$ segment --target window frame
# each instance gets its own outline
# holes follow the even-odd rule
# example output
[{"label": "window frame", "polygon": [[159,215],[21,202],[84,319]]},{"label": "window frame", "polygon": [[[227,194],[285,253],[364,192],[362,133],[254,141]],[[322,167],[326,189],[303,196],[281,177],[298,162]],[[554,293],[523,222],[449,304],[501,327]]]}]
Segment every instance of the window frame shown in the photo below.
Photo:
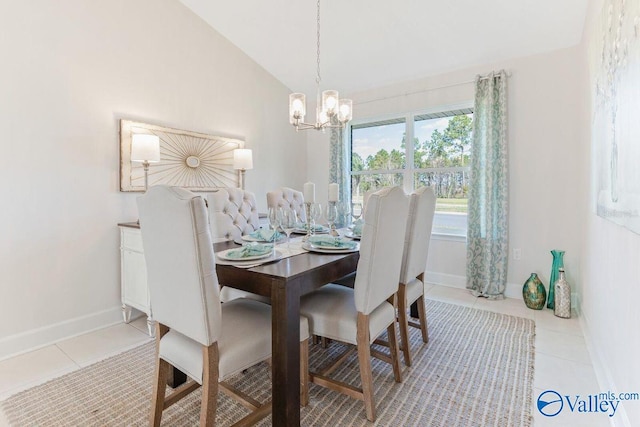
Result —
[{"label": "window frame", "polygon": [[[402,174],[404,191],[410,193],[415,190],[414,185],[415,175],[419,173],[440,172],[457,172],[461,171],[470,172],[470,165],[466,166],[443,167],[439,168],[415,168],[414,159],[414,143],[405,143],[405,169],[380,169],[355,172],[351,170],[353,149],[353,128],[362,128],[362,125],[379,122],[396,121],[405,124],[405,141],[413,141],[414,135],[415,118],[419,116],[454,112],[458,110],[473,110],[473,101],[467,101],[462,103],[439,106],[427,109],[395,114],[387,114],[375,117],[355,119],[348,123],[346,134],[348,138],[349,156],[348,167],[349,185],[352,186],[352,177],[357,175],[396,174]],[[432,235],[438,240],[445,240],[461,242],[466,242],[466,236],[432,231]],[[441,117],[453,117],[447,113]],[[353,195],[353,187],[350,191]]]}]

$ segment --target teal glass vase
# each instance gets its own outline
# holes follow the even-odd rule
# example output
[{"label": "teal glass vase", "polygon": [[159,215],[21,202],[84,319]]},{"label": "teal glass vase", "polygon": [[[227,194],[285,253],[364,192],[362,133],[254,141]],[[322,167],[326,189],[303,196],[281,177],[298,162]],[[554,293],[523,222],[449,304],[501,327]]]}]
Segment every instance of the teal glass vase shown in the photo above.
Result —
[{"label": "teal glass vase", "polygon": [[523,294],[523,299],[527,307],[531,309],[540,310],[544,307],[546,300],[546,291],[543,283],[541,282],[536,273],[532,273],[528,280],[524,283],[522,292]]},{"label": "teal glass vase", "polygon": [[564,267],[563,257],[566,251],[560,250],[551,250],[552,257],[553,255],[552,266],[550,275],[549,290],[547,304],[547,308],[554,309],[555,305],[554,303],[555,293],[555,283],[559,276],[559,269]]}]

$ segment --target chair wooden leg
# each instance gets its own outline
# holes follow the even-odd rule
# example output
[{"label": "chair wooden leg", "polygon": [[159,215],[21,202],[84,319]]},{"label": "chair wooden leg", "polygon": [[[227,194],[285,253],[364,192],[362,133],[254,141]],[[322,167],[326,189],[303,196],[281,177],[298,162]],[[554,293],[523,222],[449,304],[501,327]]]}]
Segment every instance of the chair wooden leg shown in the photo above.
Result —
[{"label": "chair wooden leg", "polygon": [[407,367],[411,366],[410,342],[408,336],[408,327],[407,310],[406,285],[400,283],[398,293],[398,317],[399,329],[401,340],[401,346],[403,353],[404,362]]},{"label": "chair wooden leg", "polygon": [[418,298],[417,302],[419,318],[421,333],[422,331],[422,339],[424,343],[428,343],[428,333],[426,313],[424,295],[422,295]]},{"label": "chair wooden leg", "polygon": [[159,357],[159,347],[161,338],[169,331],[168,327],[157,322],[156,325],[156,358],[155,377],[156,381],[153,392],[151,413],[150,414],[150,425],[156,427],[160,426],[162,414],[164,407],[165,394],[167,382],[172,368],[170,364]]},{"label": "chair wooden leg", "polygon": [[300,378],[301,382],[300,389],[300,398],[301,406],[307,406],[309,402],[309,381],[310,383],[309,374],[309,339],[300,342]]},{"label": "chair wooden leg", "polygon": [[398,384],[402,382],[402,375],[400,367],[400,358],[398,348],[396,335],[395,322],[393,322],[387,329],[388,339],[389,343],[389,347],[391,359],[395,380]]},{"label": "chair wooden leg", "polygon": [[156,427],[160,426],[162,414],[164,407],[165,392],[169,375],[171,368],[170,364],[162,359],[157,358],[156,363],[156,375],[155,373],[156,381],[153,393],[151,415],[150,425]]},{"label": "chair wooden leg", "polygon": [[357,325],[357,343],[359,364],[361,377],[363,398],[364,402],[367,419],[372,422],[376,420],[375,405],[375,400],[373,392],[370,349],[369,328],[369,316],[362,313],[358,312]]},{"label": "chair wooden leg", "polygon": [[217,405],[218,385],[219,377],[218,365],[219,359],[218,343],[216,342],[208,347],[203,347],[203,369],[202,396],[200,422],[200,427],[211,427],[215,426],[215,422]]}]

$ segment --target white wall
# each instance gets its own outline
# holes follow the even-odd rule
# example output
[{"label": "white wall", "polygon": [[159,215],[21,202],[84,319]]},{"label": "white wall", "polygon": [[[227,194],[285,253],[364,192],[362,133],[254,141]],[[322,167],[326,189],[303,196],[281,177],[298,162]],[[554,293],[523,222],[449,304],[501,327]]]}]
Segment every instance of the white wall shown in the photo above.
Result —
[{"label": "white wall", "polygon": [[[637,304],[640,299],[640,236],[595,214],[595,189],[591,187],[591,192],[584,209],[586,217],[585,233],[587,237],[584,248],[582,268],[583,272],[582,313],[583,327],[602,391],[625,392],[638,392],[640,388],[640,370],[637,365],[640,360],[640,316]],[[598,142],[595,138],[598,132],[591,133],[591,119],[595,101],[593,97],[595,90],[594,73],[599,53],[592,48],[601,37],[601,12],[604,1],[596,0],[592,2],[583,40],[584,67],[592,71],[588,84],[589,108],[585,114],[584,125],[587,137],[582,144],[581,150],[589,154]],[[612,421],[615,425],[640,426],[640,401],[621,402],[619,413]],[[588,163],[590,176],[596,174],[595,159]],[[640,76],[637,76],[636,85],[640,85]]]},{"label": "white wall", "polygon": [[[384,115],[449,106],[473,100],[474,92],[473,80],[476,75],[504,68],[513,74],[509,79],[509,98],[510,222],[509,248],[522,248],[522,258],[519,262],[509,258],[508,295],[520,298],[522,285],[532,272],[536,272],[547,286],[551,267],[550,249],[562,249],[566,251],[565,264],[569,281],[574,284],[581,283],[579,257],[583,241],[581,213],[574,208],[583,205],[587,193],[583,178],[586,159],[580,132],[582,112],[578,106],[585,104],[586,96],[581,77],[585,73],[579,62],[581,51],[576,47],[539,55],[505,61],[350,95],[354,100],[354,119],[376,118]],[[444,284],[463,287],[465,282],[465,242],[433,240],[430,249],[427,279]],[[328,135],[322,140],[308,139],[308,159],[310,179],[318,183],[329,182],[325,165],[313,163],[328,162]]]},{"label": "white wall", "polygon": [[247,148],[253,148],[255,169],[247,172],[247,189],[257,193],[260,209],[266,209],[265,192],[284,184],[301,188],[306,176],[304,134],[296,134],[287,121],[289,90],[176,0],[97,1],[71,0],[24,2],[4,2],[0,8],[0,51],[3,59],[0,68],[0,158],[2,206],[0,214],[0,357],[68,335],[120,321],[119,298],[119,238],[117,222],[136,220],[135,194],[119,193],[119,154],[118,119],[128,118],[171,127],[245,139]]}]

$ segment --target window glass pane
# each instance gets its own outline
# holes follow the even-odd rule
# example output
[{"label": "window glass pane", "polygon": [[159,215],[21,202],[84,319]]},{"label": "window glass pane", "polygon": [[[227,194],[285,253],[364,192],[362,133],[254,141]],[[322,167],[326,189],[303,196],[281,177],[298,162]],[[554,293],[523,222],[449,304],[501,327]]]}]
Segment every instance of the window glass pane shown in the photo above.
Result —
[{"label": "window glass pane", "polygon": [[468,166],[472,131],[472,114],[461,115],[429,119],[424,119],[417,117],[414,123],[414,168],[464,166]]},{"label": "window glass pane", "polygon": [[468,186],[468,171],[436,171],[432,172],[420,172],[415,174],[414,185],[415,189],[425,186],[431,186],[437,198],[432,233],[445,234],[462,236],[466,236],[467,224],[467,216],[468,202],[467,198]]},{"label": "window glass pane", "polygon": [[405,166],[405,151],[404,146],[405,122],[401,122],[363,127],[353,127],[351,132],[352,154],[352,171],[371,170],[386,170],[403,169]]},{"label": "window glass pane", "polygon": [[472,114],[461,114],[452,116],[435,118],[416,117],[414,124],[414,168],[444,168],[440,170],[414,173],[414,188],[429,186],[433,189],[437,199],[433,228],[434,233],[457,235],[462,236],[466,235],[467,224],[468,170],[472,129]]}]

